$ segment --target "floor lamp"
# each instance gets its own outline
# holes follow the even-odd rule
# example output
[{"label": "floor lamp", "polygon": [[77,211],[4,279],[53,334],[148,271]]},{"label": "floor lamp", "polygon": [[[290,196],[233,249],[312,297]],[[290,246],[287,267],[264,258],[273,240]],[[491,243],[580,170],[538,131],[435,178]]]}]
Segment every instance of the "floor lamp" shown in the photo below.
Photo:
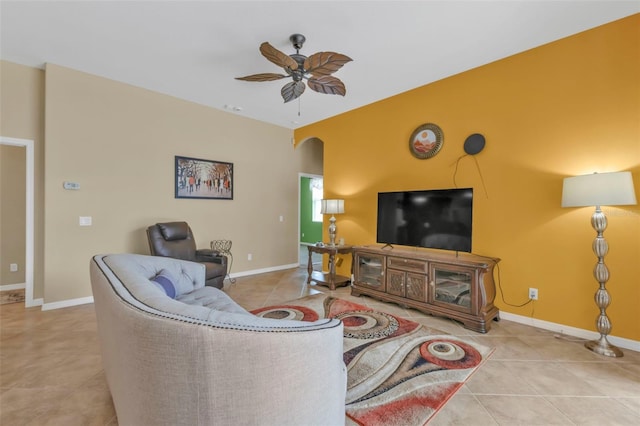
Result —
[{"label": "floor lamp", "polygon": [[601,205],[636,205],[636,198],[631,172],[614,172],[612,173],[599,173],[565,178],[563,184],[562,207],[576,207],[595,206],[595,211],[591,218],[591,223],[597,234],[592,245],[593,250],[598,259],[593,272],[595,279],[599,282],[599,287],[595,294],[595,301],[600,311],[596,321],[596,326],[601,338],[586,342],[585,346],[592,351],[601,355],[613,357],[622,357],[623,353],[619,348],[609,343],[607,337],[611,330],[611,323],[606,314],[606,309],[610,303],[610,297],[605,285],[609,278],[609,271],[604,262],[604,258],[608,251],[608,245],[603,235],[607,225],[607,219],[605,214],[601,209]]},{"label": "floor lamp", "polygon": [[337,230],[335,214],[344,214],[344,200],[340,199],[321,199],[321,214],[331,214],[330,223],[328,230],[329,232],[330,241],[329,245],[332,247],[335,247],[335,242]]}]

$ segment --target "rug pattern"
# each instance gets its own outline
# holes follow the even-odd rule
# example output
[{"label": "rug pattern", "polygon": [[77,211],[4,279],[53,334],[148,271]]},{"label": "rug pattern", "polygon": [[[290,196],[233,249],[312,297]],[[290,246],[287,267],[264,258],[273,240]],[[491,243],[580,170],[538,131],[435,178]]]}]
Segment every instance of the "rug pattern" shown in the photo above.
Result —
[{"label": "rug pattern", "polygon": [[487,347],[460,339],[411,321],[358,304],[322,294],[318,294],[293,301],[289,304],[263,308],[252,311],[256,315],[270,318],[295,319],[310,321],[320,318],[337,318],[342,320],[344,325],[344,359],[348,373],[347,383],[346,416],[356,424],[371,426],[382,425],[424,425],[433,414],[463,385],[466,380],[492,351]]}]

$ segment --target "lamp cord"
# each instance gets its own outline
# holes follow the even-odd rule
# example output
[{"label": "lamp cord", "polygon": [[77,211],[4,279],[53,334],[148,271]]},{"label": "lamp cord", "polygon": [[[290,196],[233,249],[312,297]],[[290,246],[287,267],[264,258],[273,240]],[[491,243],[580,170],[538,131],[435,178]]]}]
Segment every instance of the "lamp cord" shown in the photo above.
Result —
[{"label": "lamp cord", "polygon": [[[473,157],[474,161],[479,174],[485,195],[488,200],[488,194],[482,173],[478,162],[474,155]],[[453,176],[453,179],[454,187],[458,188],[457,182],[456,181],[456,177],[458,170],[459,163],[463,158],[469,156],[466,154],[464,154],[457,159],[455,163],[455,168]]]},{"label": "lamp cord", "polygon": [[[498,275],[498,287],[500,291],[501,297],[502,302],[507,305],[509,306],[516,307],[523,307],[533,302],[535,301],[531,299],[530,299],[523,303],[518,305],[509,303],[505,300],[504,295],[504,293],[502,289],[501,284],[500,268],[499,264],[496,264],[496,267]],[[534,309],[533,311],[534,305],[532,305],[532,314],[531,314],[533,317]]]},{"label": "lamp cord", "polygon": [[[513,304],[506,301],[504,296],[504,292],[501,286],[500,266],[497,262],[496,265],[497,273],[498,277],[497,282],[502,302],[506,305],[519,308],[527,305],[532,304],[531,318],[534,316],[535,308],[535,304],[533,299],[529,299],[525,302],[521,304]],[[473,156],[474,161],[479,174],[485,195],[487,199],[489,198],[482,172],[479,165],[477,159]],[[455,163],[455,168],[453,176],[453,182],[455,187],[458,188],[456,180],[456,176],[458,171],[459,163],[463,158],[468,156],[468,154],[464,154],[457,159]]]}]

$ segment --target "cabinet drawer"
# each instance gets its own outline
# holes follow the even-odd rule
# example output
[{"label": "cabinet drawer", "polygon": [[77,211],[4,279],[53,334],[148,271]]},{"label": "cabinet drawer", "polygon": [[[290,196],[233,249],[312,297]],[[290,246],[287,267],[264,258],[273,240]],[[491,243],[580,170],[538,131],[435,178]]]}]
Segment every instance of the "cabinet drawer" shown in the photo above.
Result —
[{"label": "cabinet drawer", "polygon": [[401,269],[407,271],[427,273],[427,261],[416,259],[407,259],[395,257],[387,257],[387,266],[393,268]]}]

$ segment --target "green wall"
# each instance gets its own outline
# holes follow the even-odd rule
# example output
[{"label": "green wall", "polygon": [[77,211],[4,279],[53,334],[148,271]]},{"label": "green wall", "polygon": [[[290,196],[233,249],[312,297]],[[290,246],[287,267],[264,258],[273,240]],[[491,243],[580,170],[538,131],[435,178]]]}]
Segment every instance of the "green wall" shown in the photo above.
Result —
[{"label": "green wall", "polygon": [[300,186],[300,200],[301,204],[300,209],[300,242],[314,243],[322,240],[322,222],[312,222],[312,192],[310,189],[310,184],[311,178],[302,176]]}]

